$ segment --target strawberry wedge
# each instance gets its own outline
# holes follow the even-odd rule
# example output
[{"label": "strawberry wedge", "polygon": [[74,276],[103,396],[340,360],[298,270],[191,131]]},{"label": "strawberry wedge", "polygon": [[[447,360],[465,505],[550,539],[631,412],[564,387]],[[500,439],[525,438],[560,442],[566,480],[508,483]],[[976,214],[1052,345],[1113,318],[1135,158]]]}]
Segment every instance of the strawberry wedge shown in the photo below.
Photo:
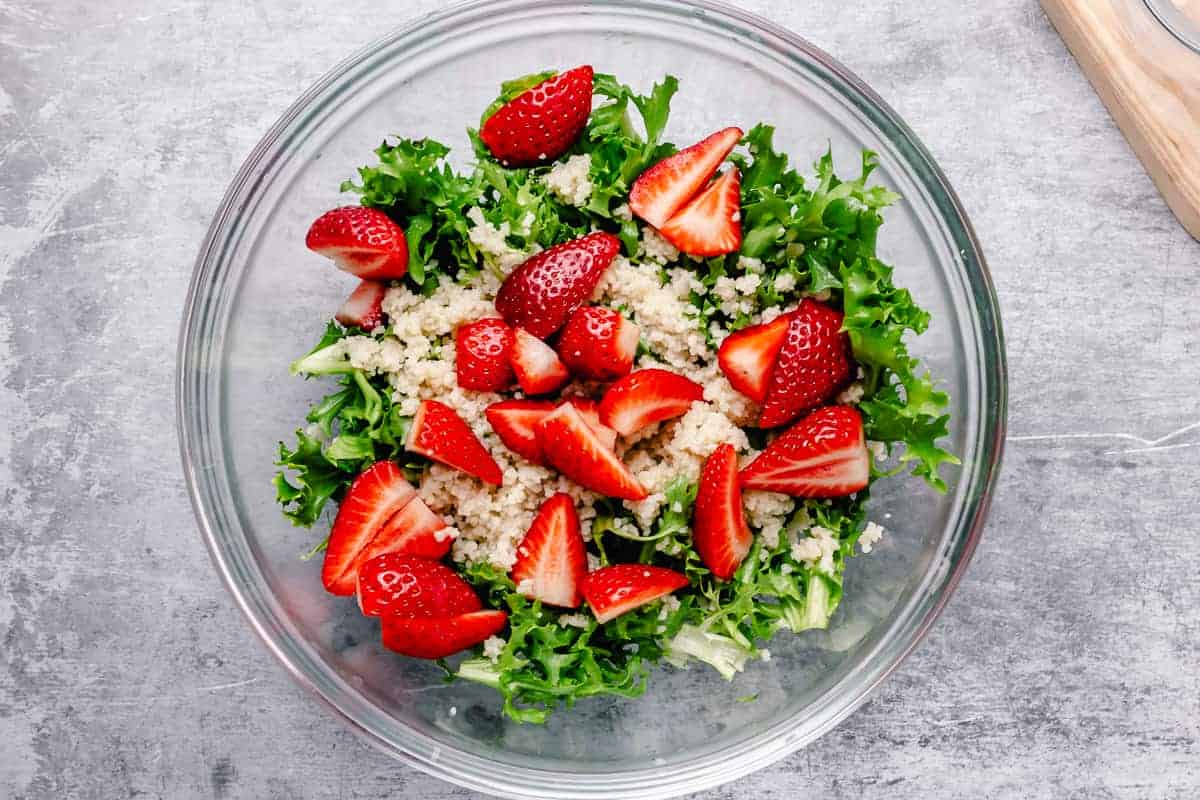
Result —
[{"label": "strawberry wedge", "polygon": [[623,614],[649,603],[688,585],[689,581],[683,574],[667,568],[638,564],[618,564],[601,568],[588,574],[582,582],[582,593],[598,622],[605,623]]},{"label": "strawberry wedge", "polygon": [[413,419],[406,445],[406,449],[465,472],[497,486],[502,485],[502,470],[471,429],[453,409],[437,401],[427,400],[421,403]]},{"label": "strawberry wedge", "polygon": [[550,465],[578,484],[608,497],[633,500],[645,499],[647,492],[614,453],[600,438],[572,403],[563,403],[539,422],[537,433],[543,454]]},{"label": "strawberry wedge", "polygon": [[766,399],[773,369],[788,330],[791,315],[783,315],[770,322],[748,327],[731,334],[721,343],[718,353],[719,366],[734,389],[760,404]]},{"label": "strawberry wedge", "polygon": [[406,274],[409,255],[404,231],[384,213],[378,209],[361,206],[345,206],[328,211],[312,223],[306,235],[306,247],[333,260],[337,267],[360,278],[379,281],[402,278]]},{"label": "strawberry wedge", "polygon": [[709,457],[703,467],[699,482],[694,514],[693,537],[694,546],[702,561],[718,579],[727,580],[731,578],[750,549],[753,539],[745,519],[739,482],[736,450],[729,444],[722,444]]},{"label": "strawberry wedge", "polygon": [[773,491],[804,498],[828,498],[848,495],[865,488],[869,483],[870,463],[861,417],[856,409],[846,406],[828,406],[815,411],[771,442],[766,449],[741,471],[739,478],[743,488]]},{"label": "strawberry wedge", "polygon": [[573,375],[588,380],[602,381],[613,380],[628,374],[632,367],[641,333],[637,325],[615,310],[596,306],[589,306],[578,310],[572,315],[563,330],[558,343],[558,353],[563,363]]},{"label": "strawberry wedge", "polygon": [[322,582],[329,592],[338,595],[349,595],[354,593],[357,576],[356,567],[361,554],[388,521],[416,496],[416,490],[405,478],[400,467],[391,461],[380,461],[369,467],[356,477],[340,504],[329,536],[322,569]]},{"label": "strawberry wedge", "polygon": [[685,414],[694,402],[703,400],[704,389],[698,384],[682,376],[663,369],[650,368],[636,371],[613,383],[604,394],[599,409],[601,422],[623,436],[628,436],[650,425]]},{"label": "strawberry wedge", "polygon": [[497,402],[491,405],[485,410],[485,415],[493,430],[507,448],[533,464],[544,466],[545,462],[537,435],[537,424],[557,406],[550,401],[514,399]]},{"label": "strawberry wedge", "polygon": [[505,104],[485,120],[480,131],[480,138],[496,158],[507,165],[526,166],[554,160],[568,150],[583,129],[592,108],[593,67],[584,65],[551,77],[527,90]]},{"label": "strawberry wedge", "polygon": [[582,602],[579,586],[587,572],[585,544],[581,535],[579,520],[570,496],[561,492],[552,496],[543,503],[529,530],[517,549],[517,557],[510,574],[520,593],[547,604],[567,608],[577,608]]},{"label": "strawberry wedge", "polygon": [[773,370],[759,421],[760,427],[767,428],[785,425],[832,399],[851,378],[854,369],[849,338],[842,330],[843,314],[810,298],[805,298],[797,310],[788,315],[789,324]]},{"label": "strawberry wedge", "polygon": [[614,450],[617,438],[617,432],[601,422],[599,404],[594,400],[586,397],[574,396],[564,400],[576,408],[584,420],[608,450]]},{"label": "strawberry wedge", "polygon": [[386,522],[378,533],[362,551],[353,569],[356,573],[365,561],[387,553],[397,553],[436,560],[445,556],[452,544],[452,537],[446,532],[447,524],[442,517],[433,512],[420,497],[414,497]]},{"label": "strawberry wedge", "polygon": [[697,257],[711,257],[736,252],[742,245],[742,231],[740,219],[740,173],[735,167],[721,176],[661,226],[659,233],[681,252]]},{"label": "strawberry wedge", "polygon": [[446,617],[417,617],[394,614],[383,616],[381,620],[382,640],[385,647],[401,654],[413,657],[429,659],[443,658],[481,643],[488,638],[500,632],[507,623],[507,614],[498,610],[480,610]]},{"label": "strawberry wedge", "polygon": [[521,390],[528,395],[541,395],[558,390],[569,380],[570,374],[553,349],[547,344],[522,328],[515,328],[511,357],[511,365]]},{"label": "strawberry wedge", "polygon": [[387,284],[381,281],[363,280],[335,314],[335,320],[345,327],[357,327],[365,331],[371,331],[383,322],[382,302],[387,290]]},{"label": "strawberry wedge", "polygon": [[653,165],[639,176],[630,191],[629,205],[632,212],[655,227],[660,228],[701,190],[743,136],[743,131],[736,127],[730,127],[716,132],[703,140]]},{"label": "strawberry wedge", "polygon": [[435,561],[394,553],[389,553],[366,561],[358,572],[357,597],[362,614],[369,616],[381,616],[385,614],[400,614],[417,617],[440,617],[453,616],[480,610],[481,604],[471,587],[453,570]]}]

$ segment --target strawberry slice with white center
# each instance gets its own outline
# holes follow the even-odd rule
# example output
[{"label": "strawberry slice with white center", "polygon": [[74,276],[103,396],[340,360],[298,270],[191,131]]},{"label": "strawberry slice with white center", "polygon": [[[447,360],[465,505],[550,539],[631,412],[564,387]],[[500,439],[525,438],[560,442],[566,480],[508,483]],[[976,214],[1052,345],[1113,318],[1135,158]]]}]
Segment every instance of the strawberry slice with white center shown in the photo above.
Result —
[{"label": "strawberry slice with white center", "polygon": [[522,391],[529,395],[538,395],[555,391],[562,387],[570,378],[569,372],[553,349],[540,339],[521,328],[515,328],[511,358],[511,365]]},{"label": "strawberry slice with white center", "polygon": [[385,282],[364,279],[335,314],[335,320],[346,328],[356,327],[369,332],[384,322],[382,303],[388,287]]},{"label": "strawberry slice with white center", "polygon": [[312,223],[306,235],[306,246],[311,250],[332,259],[338,268],[364,279],[377,280],[400,279],[406,274],[409,256],[404,231],[381,210],[363,206],[345,206],[328,211]]},{"label": "strawberry slice with white center", "polygon": [[806,498],[830,498],[848,495],[867,487],[870,475],[870,462],[860,414],[850,406],[828,406],[815,411],[772,441],[764,451],[742,470],[739,477],[743,488],[771,491]]},{"label": "strawberry slice with white center", "polygon": [[558,342],[558,354],[572,374],[588,380],[606,381],[618,378],[629,373],[636,355],[640,332],[638,326],[613,309],[590,305],[575,312],[565,326]]},{"label": "strawberry slice with white center", "polygon": [[384,615],[381,620],[382,640],[385,647],[407,656],[429,659],[443,658],[481,643],[490,637],[499,633],[507,623],[507,613],[497,610],[481,610],[447,617],[415,617],[396,614]]},{"label": "strawberry slice with white center", "polygon": [[736,127],[730,127],[716,132],[698,143],[684,149],[652,166],[640,175],[630,191],[629,205],[632,212],[656,228],[660,228],[702,189],[743,136],[743,131]]},{"label": "strawberry slice with white center", "polygon": [[585,126],[592,107],[593,67],[584,65],[554,76],[532,87],[506,103],[485,120],[480,131],[480,138],[496,158],[506,165],[527,166],[555,159],[567,151]]},{"label": "strawberry slice with white center", "polygon": [[616,444],[617,432],[601,422],[599,404],[593,399],[580,396],[567,397],[565,402],[569,403],[575,407],[583,418],[607,449],[614,450]]},{"label": "strawberry slice with white center", "polygon": [[437,401],[427,400],[421,403],[413,419],[406,445],[406,449],[465,472],[497,486],[502,484],[502,470],[465,421],[451,408]]},{"label": "strawberry slice with white center", "polygon": [[481,603],[472,588],[453,570],[435,561],[396,553],[389,553],[367,560],[359,570],[357,586],[358,603],[363,614],[369,616],[380,616],[386,614],[400,614],[416,617],[444,617],[473,612],[481,609]]},{"label": "strawberry slice with white center", "polygon": [[587,574],[582,583],[582,593],[598,622],[605,623],[623,614],[654,601],[688,585],[689,581],[685,575],[670,569],[642,564],[618,564],[600,568]]},{"label": "strawberry slice with white center", "polygon": [[768,323],[751,326],[732,333],[723,340],[718,351],[718,364],[733,388],[761,405],[766,398],[774,365],[785,340],[791,316],[785,314]]},{"label": "strawberry slice with white center", "polygon": [[760,427],[767,428],[788,424],[803,414],[831,400],[852,377],[853,361],[849,337],[841,331],[844,316],[835,309],[806,297],[797,310],[789,314],[789,325],[775,364],[759,421]]},{"label": "strawberry slice with white center", "polygon": [[650,425],[685,414],[694,402],[703,400],[704,387],[680,375],[663,369],[651,368],[636,371],[613,383],[604,394],[599,409],[601,422],[623,436],[628,436]]},{"label": "strawberry slice with white center", "polygon": [[457,383],[462,388],[476,391],[495,392],[508,388],[514,379],[511,361],[514,344],[513,330],[500,318],[486,318],[462,325],[456,330],[456,361],[455,366]]},{"label": "strawberry slice with white center", "polygon": [[750,549],[753,539],[745,519],[738,473],[737,454],[730,444],[721,444],[706,460],[700,476],[694,510],[693,529],[693,544],[702,561],[718,579],[727,580],[732,577]]},{"label": "strawberry slice with white center", "polygon": [[519,591],[527,597],[551,605],[568,608],[577,608],[582,602],[579,585],[587,573],[586,554],[578,517],[571,496],[561,492],[552,496],[543,503],[529,530],[517,549],[517,557],[510,574]]},{"label": "strawberry slice with white center", "polygon": [[564,403],[540,421],[537,431],[543,454],[549,464],[578,484],[608,497],[632,500],[644,500],[648,493],[613,452],[598,436],[572,403]]},{"label": "strawberry slice with white center", "polygon": [[740,171],[734,167],[721,176],[680,210],[659,228],[660,234],[681,252],[697,257],[710,257],[731,253],[741,249],[742,231],[740,219]]},{"label": "strawberry slice with white center", "polygon": [[504,445],[533,464],[544,466],[545,462],[537,435],[537,424],[557,406],[554,402],[547,401],[514,399],[497,402],[491,405],[484,412],[491,426]]},{"label": "strawberry slice with white center", "polygon": [[444,518],[433,512],[420,497],[414,497],[386,522],[378,533],[362,551],[353,569],[358,572],[363,562],[387,553],[398,553],[435,560],[443,558],[452,546],[452,537],[446,530],[448,526]]},{"label": "strawberry slice with white center", "polygon": [[400,467],[392,461],[380,461],[370,466],[356,477],[340,504],[329,536],[322,569],[322,582],[329,592],[338,595],[349,595],[355,591],[356,568],[360,554],[370,543],[387,521],[416,497],[416,490],[405,478]]}]

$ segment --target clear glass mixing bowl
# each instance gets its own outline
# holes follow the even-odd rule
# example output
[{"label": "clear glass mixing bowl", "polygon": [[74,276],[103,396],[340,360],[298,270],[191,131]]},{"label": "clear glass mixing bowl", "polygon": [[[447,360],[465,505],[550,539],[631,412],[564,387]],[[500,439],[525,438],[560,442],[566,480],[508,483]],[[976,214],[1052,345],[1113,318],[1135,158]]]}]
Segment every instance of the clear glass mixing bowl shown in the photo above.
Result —
[{"label": "clear glass mixing bowl", "polygon": [[[409,764],[458,784],[501,795],[539,798],[666,797],[704,789],[760,768],[810,742],[846,717],[899,662],[931,625],[961,575],[979,537],[1003,441],[1006,385],[1003,347],[995,296],[971,227],[946,180],[911,131],[871,90],[828,55],[762,19],[709,2],[506,0],[462,5],[390,35],[336,67],[289,110],[250,155],[223,200],[198,259],[184,315],[179,352],[178,409],[183,462],[197,516],[217,568],[258,634],[291,673],[372,742]],[[288,377],[287,364],[311,345],[351,284],[303,248],[306,227],[321,211],[346,200],[336,190],[386,134],[428,135],[455,145],[464,159],[469,152],[464,127],[475,122],[503,77],[587,62],[643,89],[670,71],[682,81],[667,135],[684,143],[721,126],[769,121],[778,126],[777,140],[801,164],[812,162],[830,142],[840,169],[853,171],[864,146],[881,154],[880,179],[905,197],[882,230],[880,249],[935,322],[914,345],[953,397],[952,448],[963,458],[948,495],[938,496],[913,479],[892,479],[875,492],[873,517],[890,531],[874,555],[851,561],[843,599],[829,631],[776,637],[770,662],[753,664],[731,684],[705,667],[656,670],[646,696],[636,700],[592,699],[555,715],[546,726],[517,725],[502,717],[492,690],[463,682],[442,686],[438,667],[382,651],[375,621],[362,618],[351,601],[322,592],[317,562],[297,558],[321,534],[292,528],[278,512],[271,485],[275,442],[288,439],[325,384]],[[757,692],[757,703],[733,702]]]}]

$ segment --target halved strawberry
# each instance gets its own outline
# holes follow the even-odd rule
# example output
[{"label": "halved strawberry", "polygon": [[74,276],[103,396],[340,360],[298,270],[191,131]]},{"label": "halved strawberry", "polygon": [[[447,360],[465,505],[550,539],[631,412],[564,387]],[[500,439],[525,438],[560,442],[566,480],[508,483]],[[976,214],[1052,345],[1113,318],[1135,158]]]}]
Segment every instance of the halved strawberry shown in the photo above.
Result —
[{"label": "halved strawberry", "polygon": [[401,468],[392,461],[380,461],[370,466],[355,478],[339,506],[329,537],[322,569],[322,582],[329,592],[339,595],[348,595],[354,593],[356,577],[355,567],[359,556],[387,521],[416,496],[416,490],[405,478]]},{"label": "halved strawberry", "polygon": [[388,287],[385,282],[364,279],[351,294],[335,314],[335,320],[345,327],[357,327],[365,331],[371,331],[383,322],[382,302]]},{"label": "halved strawberry", "polygon": [[582,583],[582,593],[599,623],[604,623],[618,616],[662,597],[688,585],[689,581],[683,574],[667,568],[637,564],[617,564],[598,569],[586,575]]},{"label": "halved strawberry", "polygon": [[451,548],[453,537],[443,532],[448,527],[444,518],[432,511],[420,497],[414,497],[390,518],[362,551],[352,570],[357,572],[365,561],[387,553],[397,553],[435,560],[442,559]]},{"label": "halved strawberry", "polygon": [[383,280],[403,278],[407,270],[408,252],[404,231],[382,211],[364,206],[345,206],[328,211],[312,223],[306,235],[306,246],[311,250],[332,259],[339,268],[364,279]]},{"label": "halved strawberry", "polygon": [[511,360],[514,344],[513,330],[500,318],[485,318],[460,326],[456,333],[456,374],[458,385],[463,388],[478,391],[500,391],[510,386],[514,380]]},{"label": "halved strawberry", "polygon": [[769,428],[784,425],[833,398],[854,373],[849,337],[841,331],[843,315],[830,307],[806,297],[796,311],[790,314],[787,332],[777,358],[759,421],[760,427]]},{"label": "halved strawberry", "polygon": [[446,617],[477,611],[483,606],[470,586],[453,570],[435,561],[396,553],[389,553],[365,561],[358,572],[357,597],[362,614],[369,616],[380,616],[386,614],[400,614],[416,617]]},{"label": "halved strawberry", "polygon": [[751,326],[733,333],[724,339],[718,351],[718,364],[733,388],[760,404],[766,399],[772,371],[788,330],[791,316],[785,314],[767,323]]},{"label": "halved strawberry", "polygon": [[536,432],[537,424],[557,406],[551,401],[512,399],[491,404],[484,412],[491,426],[504,445],[533,464],[544,466],[545,462]]},{"label": "halved strawberry", "polygon": [[693,529],[693,544],[702,561],[718,579],[725,580],[731,578],[751,547],[753,538],[745,519],[738,473],[737,454],[730,444],[721,444],[706,460],[701,473],[694,510]]},{"label": "halved strawberry", "polygon": [[655,164],[641,174],[630,191],[629,205],[632,212],[659,229],[704,186],[743,136],[743,131],[736,127],[729,127],[712,134],[703,140]]},{"label": "halved strawberry", "polygon": [[563,403],[538,423],[538,437],[545,457],[549,464],[580,485],[609,497],[633,500],[643,500],[648,494],[610,448],[606,446],[572,403]]},{"label": "halved strawberry", "polygon": [[413,419],[406,445],[406,449],[465,472],[495,485],[502,485],[502,473],[499,466],[471,429],[453,409],[437,401],[427,400],[421,403]]},{"label": "halved strawberry", "polygon": [[588,425],[594,432],[607,449],[614,450],[617,438],[617,432],[601,422],[599,404],[595,399],[579,396],[566,397],[566,401],[575,407]]},{"label": "halved strawberry", "polygon": [[385,647],[407,656],[430,659],[443,658],[478,644],[501,631],[507,623],[507,613],[497,610],[481,610],[458,615],[443,617],[413,617],[395,614],[383,616],[381,622],[383,643]]},{"label": "halved strawberry", "polygon": [[566,324],[558,342],[558,354],[572,374],[588,380],[612,380],[629,373],[636,355],[640,332],[638,326],[614,310],[597,306],[589,306],[577,310]]},{"label": "halved strawberry", "polygon": [[506,165],[526,166],[553,160],[569,149],[585,125],[592,106],[593,70],[591,66],[584,65],[547,79],[509,101],[485,120],[480,131],[480,137],[495,157]]},{"label": "halved strawberry", "polygon": [[869,481],[869,457],[865,442],[862,421],[858,411],[848,406],[828,406],[815,411],[772,441],[765,450],[740,472],[740,483],[745,488],[771,491],[807,498],[838,497],[854,493],[866,487]]},{"label": "halved strawberry", "polygon": [[526,596],[554,606],[576,608],[583,602],[578,586],[587,572],[586,554],[578,517],[571,496],[561,492],[552,496],[543,503],[530,528],[517,549],[517,558],[510,573],[512,579]]},{"label": "halved strawberry", "polygon": [[597,232],[552,247],[535,255],[516,268],[504,281],[495,298],[495,308],[510,325],[524,328],[538,338],[546,338],[561,328],[572,314],[590,298],[600,278],[620,250],[620,241],[609,233]]},{"label": "halved strawberry", "polygon": [[694,402],[703,400],[704,388],[687,378],[664,369],[651,368],[635,371],[614,383],[605,392],[599,408],[601,422],[623,436],[628,436],[652,424],[685,414]]},{"label": "halved strawberry", "polygon": [[683,253],[698,257],[709,257],[731,253],[740,249],[742,241],[742,229],[740,219],[740,171],[734,167],[718,178],[659,228],[661,235]]},{"label": "halved strawberry", "polygon": [[529,395],[545,394],[561,388],[570,378],[569,372],[553,349],[547,344],[522,328],[516,328],[514,332],[514,340],[511,358],[512,367],[522,391]]}]

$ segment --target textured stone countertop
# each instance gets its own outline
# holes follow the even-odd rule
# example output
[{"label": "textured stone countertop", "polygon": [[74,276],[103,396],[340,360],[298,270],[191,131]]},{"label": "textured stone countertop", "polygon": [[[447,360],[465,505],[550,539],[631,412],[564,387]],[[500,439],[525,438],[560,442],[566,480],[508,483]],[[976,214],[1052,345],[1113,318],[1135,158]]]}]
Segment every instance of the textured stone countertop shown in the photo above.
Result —
[{"label": "textured stone countertop", "polygon": [[[301,91],[349,51],[444,2],[231,0],[0,1],[0,467],[0,798],[460,798],[474,795],[404,767],[369,749],[288,678],[253,635],[209,565],[185,494],[176,447],[172,385],[177,327],[193,257],[226,184],[258,138]],[[967,576],[932,633],[871,701],[827,737],[769,769],[702,796],[732,800],[813,798],[1196,798],[1200,789],[1200,247],[1175,221],[1034,0],[879,2],[741,2],[808,37],[862,75],[909,121],[950,176],[978,228],[999,291],[1012,371],[1007,458],[985,536]]]}]

